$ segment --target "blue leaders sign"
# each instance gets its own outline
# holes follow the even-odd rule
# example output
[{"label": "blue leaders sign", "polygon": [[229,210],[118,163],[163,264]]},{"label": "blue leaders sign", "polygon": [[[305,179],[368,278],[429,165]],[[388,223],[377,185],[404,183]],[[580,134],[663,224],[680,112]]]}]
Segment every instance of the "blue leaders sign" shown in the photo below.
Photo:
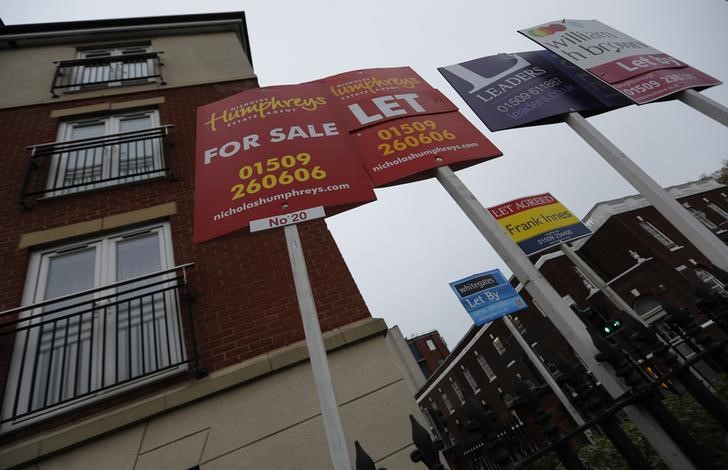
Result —
[{"label": "blue leaders sign", "polygon": [[532,51],[513,54],[501,54],[481,58],[437,69],[441,73],[491,131],[507,129],[528,125],[546,124],[561,121],[563,115],[572,112],[580,112],[589,116],[630,104],[629,100],[597,79],[549,51]]},{"label": "blue leaders sign", "polygon": [[476,325],[482,325],[508,314],[525,309],[527,305],[499,270],[492,270],[467,277],[449,284]]}]

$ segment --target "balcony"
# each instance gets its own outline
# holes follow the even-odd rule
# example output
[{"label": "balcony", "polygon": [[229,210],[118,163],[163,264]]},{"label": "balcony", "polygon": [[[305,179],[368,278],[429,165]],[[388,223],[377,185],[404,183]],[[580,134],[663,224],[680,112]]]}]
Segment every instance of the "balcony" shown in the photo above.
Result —
[{"label": "balcony", "polygon": [[0,313],[0,362],[9,366],[3,375],[4,389],[0,424],[6,427],[10,423],[17,425],[47,414],[61,412],[148,382],[192,369],[199,372],[193,315],[190,308],[191,296],[186,272],[194,264],[186,264],[177,267],[42,302],[5,311]]},{"label": "balcony", "polygon": [[50,91],[53,97],[60,97],[59,93],[74,91],[84,91],[102,88],[156,82],[162,85],[166,84],[161,73],[162,62],[160,57],[161,51],[139,53],[72,59],[53,62],[57,65]]},{"label": "balcony", "polygon": [[36,197],[47,198],[96,189],[153,178],[164,177],[174,179],[170,154],[171,145],[169,133],[173,125],[164,126],[68,141],[54,142],[27,147],[31,154],[19,201],[24,208],[30,208],[28,198]]}]

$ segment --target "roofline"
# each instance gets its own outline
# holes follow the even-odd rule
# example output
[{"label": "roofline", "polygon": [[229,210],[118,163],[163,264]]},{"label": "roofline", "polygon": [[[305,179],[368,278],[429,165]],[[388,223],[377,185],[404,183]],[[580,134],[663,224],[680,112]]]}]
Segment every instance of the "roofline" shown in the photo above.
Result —
[{"label": "roofline", "polygon": [[50,37],[56,36],[60,37],[78,33],[84,33],[94,31],[137,30],[146,28],[177,25],[181,27],[236,23],[240,23],[240,34],[244,49],[252,65],[252,57],[246,19],[244,11],[226,12],[142,17],[43,23],[4,25],[0,22],[0,41],[13,41],[41,36]]},{"label": "roofline", "polygon": [[173,23],[204,22],[224,20],[241,20],[245,23],[245,12],[228,12],[161,16],[91,20],[45,23],[33,23],[8,25],[0,26],[0,36],[9,35],[57,32],[59,33],[71,31],[88,29],[154,25],[162,23]]},{"label": "roofline", "polygon": [[[726,186],[716,181],[714,177],[710,176],[706,176],[697,180],[690,181],[683,183],[663,188],[667,192],[671,194],[676,199],[706,192]],[[648,206],[652,206],[641,193],[624,196],[619,198],[597,202],[587,213],[582,219],[588,219],[594,214],[596,210],[603,206],[608,206],[624,202],[628,199],[639,200],[645,202]],[[631,210],[623,210],[625,211],[615,212],[611,215],[616,215],[624,212],[628,212]],[[683,194],[679,193],[683,190],[688,190]]]}]

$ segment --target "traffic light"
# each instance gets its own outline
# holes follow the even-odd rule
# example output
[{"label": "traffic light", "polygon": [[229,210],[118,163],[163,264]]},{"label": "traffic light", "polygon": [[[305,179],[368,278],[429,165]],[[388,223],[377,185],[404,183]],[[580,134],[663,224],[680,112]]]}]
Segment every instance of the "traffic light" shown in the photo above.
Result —
[{"label": "traffic light", "polygon": [[605,336],[609,336],[617,331],[623,327],[621,319],[612,319],[605,323],[602,328],[602,331]]}]

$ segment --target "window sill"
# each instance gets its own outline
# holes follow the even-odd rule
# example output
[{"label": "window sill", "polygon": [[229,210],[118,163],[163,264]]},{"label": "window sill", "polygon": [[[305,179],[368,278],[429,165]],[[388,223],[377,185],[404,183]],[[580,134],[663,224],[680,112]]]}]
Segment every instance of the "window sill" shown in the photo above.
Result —
[{"label": "window sill", "polygon": [[681,249],[685,247],[681,246],[678,245],[678,246],[673,247],[668,250],[672,252],[677,251]]}]

